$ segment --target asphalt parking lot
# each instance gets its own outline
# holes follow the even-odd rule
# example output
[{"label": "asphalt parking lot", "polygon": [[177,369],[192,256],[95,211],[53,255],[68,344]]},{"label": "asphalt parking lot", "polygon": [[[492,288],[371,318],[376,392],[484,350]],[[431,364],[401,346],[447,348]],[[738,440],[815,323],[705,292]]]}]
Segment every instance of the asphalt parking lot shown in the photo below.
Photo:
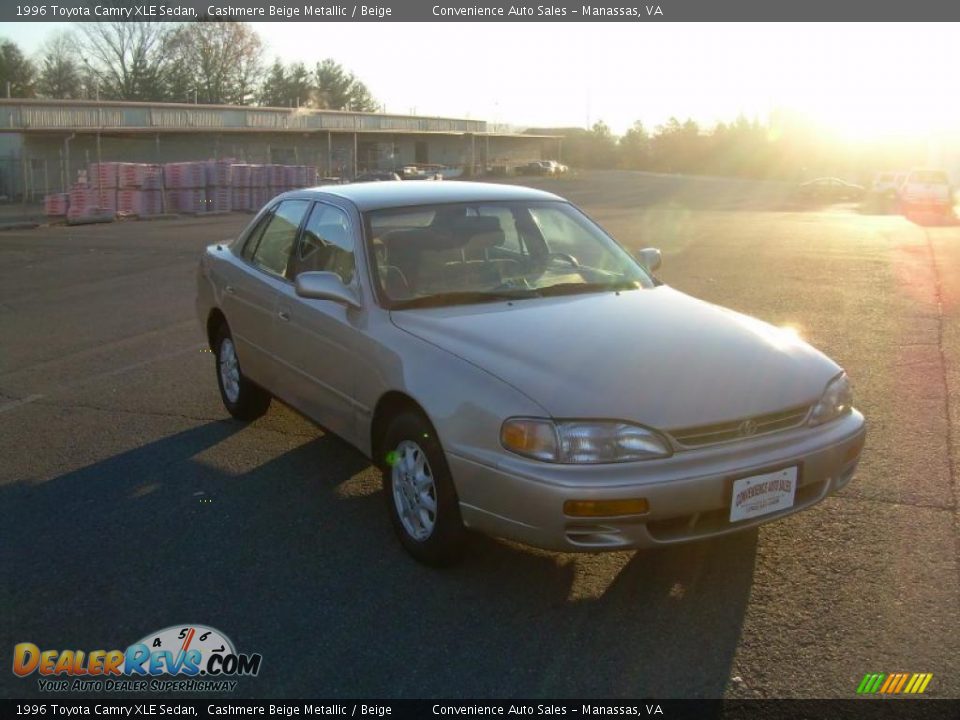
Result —
[{"label": "asphalt parking lot", "polygon": [[[627,173],[601,174],[536,182],[576,201],[628,246],[658,245],[665,252],[661,278],[679,289],[780,325],[787,324],[847,368],[870,429],[858,475],[845,490],[806,513],[727,539],[658,551],[558,556],[478,536],[461,566],[440,572],[421,567],[403,553],[388,524],[377,474],[358,453],[278,404],[250,426],[231,421],[219,402],[213,364],[193,311],[195,260],[202,246],[233,235],[250,219],[246,215],[0,232],[0,653],[26,640],[45,648],[122,648],[154,630],[185,622],[221,628],[243,652],[263,653],[261,674],[241,681],[236,697],[851,697],[866,672],[930,672],[929,696],[960,697],[960,226],[923,225],[896,215],[862,215],[852,206],[798,207],[785,200],[783,187],[725,180],[696,180]],[[38,696],[36,679],[20,679],[0,671],[0,697]]]}]

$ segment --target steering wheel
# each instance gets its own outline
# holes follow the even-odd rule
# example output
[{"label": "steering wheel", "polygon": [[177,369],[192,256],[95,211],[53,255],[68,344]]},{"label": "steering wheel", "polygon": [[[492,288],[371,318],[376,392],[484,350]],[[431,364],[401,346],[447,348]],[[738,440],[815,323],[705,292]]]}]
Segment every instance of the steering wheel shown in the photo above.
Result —
[{"label": "steering wheel", "polygon": [[580,269],[580,263],[575,257],[570,254],[561,252],[548,252],[548,260],[555,258],[566,262],[576,269]]}]

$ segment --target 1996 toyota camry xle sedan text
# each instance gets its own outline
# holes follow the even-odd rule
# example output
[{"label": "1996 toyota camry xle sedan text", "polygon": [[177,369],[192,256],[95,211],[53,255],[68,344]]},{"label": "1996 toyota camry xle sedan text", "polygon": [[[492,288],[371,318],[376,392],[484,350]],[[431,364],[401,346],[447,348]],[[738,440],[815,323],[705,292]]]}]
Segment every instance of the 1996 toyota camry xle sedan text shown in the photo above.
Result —
[{"label": "1996 toyota camry xle sedan text", "polygon": [[810,507],[849,482],[865,440],[864,417],[853,408],[849,381],[840,366],[794,336],[751,318],[693,298],[660,283],[651,274],[660,264],[659,250],[641,250],[635,259],[578,209],[553,194],[519,187],[463,182],[425,183],[383,182],[289,192],[272,200],[234,242],[207,247],[199,265],[197,309],[216,359],[217,379],[225,408],[238,419],[263,415],[273,395],[359,448],[382,468],[389,515],[405,548],[419,560],[437,565],[455,559],[468,528],[554,550],[591,551],[662,545],[716,536],[752,526]]}]

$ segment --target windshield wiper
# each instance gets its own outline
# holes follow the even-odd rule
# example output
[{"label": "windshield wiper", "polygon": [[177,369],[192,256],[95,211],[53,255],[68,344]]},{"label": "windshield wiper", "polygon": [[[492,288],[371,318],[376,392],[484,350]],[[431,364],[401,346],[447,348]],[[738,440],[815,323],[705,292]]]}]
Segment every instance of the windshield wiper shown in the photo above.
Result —
[{"label": "windshield wiper", "polygon": [[393,302],[390,308],[395,310],[419,308],[493,302],[514,300],[540,296],[540,292],[532,290],[513,290],[508,292],[474,291],[461,291],[442,293]]},{"label": "windshield wiper", "polygon": [[537,293],[542,297],[598,292],[640,289],[642,287],[638,282],[632,281],[618,281],[610,283],[577,283],[573,282],[556,284],[544,287],[537,288]]}]

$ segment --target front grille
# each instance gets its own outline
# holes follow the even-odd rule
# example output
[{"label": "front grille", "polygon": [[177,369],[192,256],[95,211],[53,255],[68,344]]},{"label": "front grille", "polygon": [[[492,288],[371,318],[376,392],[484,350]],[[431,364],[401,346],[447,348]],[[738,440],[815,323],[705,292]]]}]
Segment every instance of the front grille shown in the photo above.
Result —
[{"label": "front grille", "polygon": [[671,436],[680,444],[686,447],[699,447],[746,438],[793,428],[801,424],[806,418],[810,407],[805,405],[788,409],[783,411],[718,423],[668,431]]}]

